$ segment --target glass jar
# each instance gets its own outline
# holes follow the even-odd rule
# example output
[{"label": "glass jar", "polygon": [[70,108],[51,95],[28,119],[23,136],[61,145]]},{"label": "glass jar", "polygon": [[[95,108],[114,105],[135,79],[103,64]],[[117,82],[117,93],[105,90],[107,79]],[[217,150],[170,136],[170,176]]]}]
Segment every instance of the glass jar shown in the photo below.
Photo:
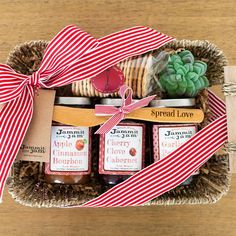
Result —
[{"label": "glass jar", "polygon": [[[51,147],[49,163],[45,163],[45,177],[46,181],[50,183],[71,184],[84,184],[90,181],[91,167],[91,150],[92,138],[91,131],[89,127],[82,127],[72,126],[55,122],[52,123],[51,138]],[[86,108],[91,106],[91,101],[89,98],[79,97],[56,97],[55,102],[56,105],[61,105],[65,106],[82,108]]]},{"label": "glass jar", "polygon": [[[185,123],[183,124],[155,123],[152,125],[153,133],[153,152],[154,162],[155,162],[165,157],[173,151],[175,150],[188,140],[197,133],[197,124],[191,124]],[[195,108],[195,99],[190,99],[167,99],[155,100],[151,101],[150,106],[153,107],[161,107],[184,108]],[[192,180],[192,177],[190,177],[182,184],[185,185],[190,184]],[[198,174],[199,172],[197,171],[193,174]]]},{"label": "glass jar", "polygon": [[[112,128],[112,129],[109,133],[100,135],[99,146],[99,173],[105,185],[115,185],[125,180],[135,173],[141,170],[145,165],[145,133],[146,127],[144,123],[139,121],[138,122],[126,120],[121,122],[116,126]],[[103,105],[113,105],[119,107],[122,105],[122,99],[113,99],[108,98],[100,100]]]}]

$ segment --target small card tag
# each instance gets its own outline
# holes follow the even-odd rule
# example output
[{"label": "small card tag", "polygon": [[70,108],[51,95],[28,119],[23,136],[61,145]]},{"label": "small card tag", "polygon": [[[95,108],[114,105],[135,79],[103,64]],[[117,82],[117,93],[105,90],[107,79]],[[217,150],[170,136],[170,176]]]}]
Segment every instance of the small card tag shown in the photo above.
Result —
[{"label": "small card tag", "polygon": [[48,162],[50,153],[50,144],[51,128],[52,122],[53,110],[55,95],[55,90],[47,90],[39,89],[39,95],[35,95],[33,117],[23,142],[18,154],[15,160],[35,161],[44,162]]}]

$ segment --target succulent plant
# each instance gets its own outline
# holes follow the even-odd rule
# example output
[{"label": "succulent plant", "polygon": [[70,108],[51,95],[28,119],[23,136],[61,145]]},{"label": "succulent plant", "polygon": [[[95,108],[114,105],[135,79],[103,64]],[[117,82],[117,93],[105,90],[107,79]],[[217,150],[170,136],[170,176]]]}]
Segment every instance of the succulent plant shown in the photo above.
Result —
[{"label": "succulent plant", "polygon": [[159,82],[162,89],[166,93],[168,97],[174,98],[183,97],[195,97],[199,91],[209,86],[209,82],[205,75],[207,68],[207,64],[199,60],[195,60],[193,55],[189,50],[185,50],[178,53],[170,56],[166,68],[159,73]]}]

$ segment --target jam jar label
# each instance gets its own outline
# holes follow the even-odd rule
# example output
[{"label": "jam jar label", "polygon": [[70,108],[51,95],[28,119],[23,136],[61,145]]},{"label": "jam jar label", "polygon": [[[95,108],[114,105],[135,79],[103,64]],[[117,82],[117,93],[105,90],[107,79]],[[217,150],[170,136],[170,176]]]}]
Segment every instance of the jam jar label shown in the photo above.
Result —
[{"label": "jam jar label", "polygon": [[90,138],[89,128],[85,127],[58,126],[52,126],[51,139],[51,149],[50,164],[50,168],[51,174],[66,174],[67,171],[69,174],[73,174],[72,172],[77,175],[81,173],[82,174],[88,174],[90,171],[90,162],[89,158],[90,154],[89,146],[90,148],[90,143],[89,136]]},{"label": "jam jar label", "polygon": [[144,152],[144,128],[142,125],[126,124],[119,124],[113,128],[110,132],[104,135],[101,135],[100,142],[100,160],[99,173],[104,174],[127,175],[133,174],[133,173],[142,169],[143,168]]},{"label": "jam jar label", "polygon": [[165,157],[173,151],[175,150],[188,140],[193,136],[196,134],[196,126],[194,125],[179,125],[171,126],[164,125],[166,126],[160,125],[154,125],[153,127],[154,151],[154,157],[155,161],[156,161]]}]

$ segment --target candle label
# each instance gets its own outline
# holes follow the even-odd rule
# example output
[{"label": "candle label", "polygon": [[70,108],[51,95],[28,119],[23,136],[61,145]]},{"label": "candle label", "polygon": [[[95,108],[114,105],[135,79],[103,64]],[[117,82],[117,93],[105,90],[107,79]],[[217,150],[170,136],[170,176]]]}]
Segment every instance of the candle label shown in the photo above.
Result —
[{"label": "candle label", "polygon": [[100,150],[99,173],[102,174],[125,175],[130,175],[142,169],[144,164],[144,125],[140,124],[123,123],[116,126],[108,133],[100,136]]},{"label": "candle label", "polygon": [[[179,125],[154,125],[153,128],[154,151],[154,161],[157,161],[165,157],[172,152],[178,148],[193,136],[197,133],[197,126],[195,125],[189,124],[191,125],[183,124]],[[198,171],[193,174],[198,174],[199,172]]]},{"label": "candle label", "polygon": [[60,126],[52,126],[51,137],[51,150],[50,163],[46,165],[46,174],[63,175],[80,175],[89,174],[91,170],[90,169],[90,139],[89,141],[90,133],[88,127],[82,127]]}]

